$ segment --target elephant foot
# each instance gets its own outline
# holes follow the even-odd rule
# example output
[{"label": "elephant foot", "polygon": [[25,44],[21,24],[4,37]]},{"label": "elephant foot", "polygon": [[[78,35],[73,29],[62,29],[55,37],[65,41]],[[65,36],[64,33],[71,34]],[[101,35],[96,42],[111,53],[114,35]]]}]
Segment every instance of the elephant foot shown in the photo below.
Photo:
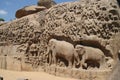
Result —
[{"label": "elephant foot", "polygon": [[79,66],[80,64],[81,63],[77,63],[76,66]]},{"label": "elephant foot", "polygon": [[58,65],[55,64],[51,65],[56,67]]},{"label": "elephant foot", "polygon": [[84,63],[84,67],[87,67],[87,63]]},{"label": "elephant foot", "polygon": [[80,67],[78,68],[81,70],[84,68]]},{"label": "elephant foot", "polygon": [[104,70],[105,68],[106,70],[105,66],[100,66],[100,69]]},{"label": "elephant foot", "polygon": [[72,66],[68,66],[68,68],[72,68]]}]

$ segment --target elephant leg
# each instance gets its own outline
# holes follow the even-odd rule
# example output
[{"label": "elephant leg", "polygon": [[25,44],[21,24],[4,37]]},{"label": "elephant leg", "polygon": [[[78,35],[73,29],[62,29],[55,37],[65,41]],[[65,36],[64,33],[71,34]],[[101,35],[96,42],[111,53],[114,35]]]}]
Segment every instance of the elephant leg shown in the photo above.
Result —
[{"label": "elephant leg", "polygon": [[80,59],[78,53],[75,53],[74,56],[75,60],[77,60],[77,64],[75,65],[79,65],[80,63]]},{"label": "elephant leg", "polygon": [[81,70],[84,63],[83,59],[80,64],[80,65]]},{"label": "elephant leg", "polygon": [[82,68],[82,66],[88,67],[87,66],[87,64],[85,62],[86,59],[84,55],[82,58],[80,67]]},{"label": "elephant leg", "polygon": [[54,50],[52,54],[53,58],[53,64],[56,65],[57,65],[56,56],[56,52]]},{"label": "elephant leg", "polygon": [[106,67],[105,62],[105,58],[102,58],[100,61],[100,69],[102,69]]},{"label": "elephant leg", "polygon": [[82,69],[83,62],[82,64],[83,61],[80,61],[80,67],[78,68]]},{"label": "elephant leg", "polygon": [[101,70],[103,67],[103,62],[101,60],[99,64]]},{"label": "elephant leg", "polygon": [[50,52],[49,57],[49,65],[53,64],[52,63],[52,56]]},{"label": "elephant leg", "polygon": [[72,61],[69,60],[68,63],[68,67],[71,68],[72,68]]}]

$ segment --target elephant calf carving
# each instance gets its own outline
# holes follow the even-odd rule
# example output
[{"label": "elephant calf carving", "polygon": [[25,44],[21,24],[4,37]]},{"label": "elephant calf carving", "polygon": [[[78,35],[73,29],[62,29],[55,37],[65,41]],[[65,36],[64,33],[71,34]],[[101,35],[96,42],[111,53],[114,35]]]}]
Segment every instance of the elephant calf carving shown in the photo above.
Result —
[{"label": "elephant calf carving", "polygon": [[81,56],[82,58],[80,62],[81,62],[81,63],[80,67],[85,66],[85,67],[89,67],[87,63],[86,65],[86,61],[89,60],[94,61],[90,64],[94,64],[94,62],[97,62],[99,65],[101,69],[101,65],[103,68],[103,66],[105,62],[105,55],[104,54],[100,49],[96,48],[89,47],[80,45],[76,45],[75,47],[75,51],[76,53],[74,54]]},{"label": "elephant calf carving", "polygon": [[47,55],[50,54],[50,50],[52,52],[51,55],[52,53],[53,64],[55,64],[56,66],[57,62],[57,57],[61,57],[68,61],[68,67],[72,67],[73,65],[72,60],[73,62],[74,51],[74,47],[71,43],[64,41],[62,41],[54,39],[50,39],[48,43],[47,54],[46,52]]}]

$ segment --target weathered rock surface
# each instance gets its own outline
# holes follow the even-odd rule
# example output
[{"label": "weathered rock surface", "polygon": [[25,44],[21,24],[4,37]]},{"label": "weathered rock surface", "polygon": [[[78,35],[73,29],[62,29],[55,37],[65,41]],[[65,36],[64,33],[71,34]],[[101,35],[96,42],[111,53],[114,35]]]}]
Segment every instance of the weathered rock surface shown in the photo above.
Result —
[{"label": "weathered rock surface", "polygon": [[[65,41],[71,43],[73,46],[80,45],[92,47],[93,49],[96,48],[102,51],[106,60],[105,61],[106,64],[108,64],[103,71],[99,68],[93,67],[94,65],[90,66],[88,65],[95,64],[94,61],[85,61],[88,66],[88,67],[82,69],[85,75],[79,79],[83,79],[88,74],[87,71],[93,70],[93,75],[92,74],[86,78],[84,79],[87,79],[95,74],[97,77],[95,80],[105,80],[106,76],[108,76],[108,75],[112,69],[111,66],[114,66],[118,59],[118,55],[120,48],[120,12],[119,14],[120,10],[119,8],[116,0],[82,0],[79,2],[70,2],[56,5],[46,10],[30,15],[24,17],[5,24],[1,26],[0,27],[0,45],[5,47],[9,45],[11,45],[12,46],[8,48],[10,49],[11,48],[16,45],[20,46],[21,47],[17,47],[18,53],[21,54],[25,54],[25,58],[23,58],[23,60],[24,64],[28,64],[36,70],[40,67],[42,67],[42,69],[52,73],[52,74],[61,76],[60,75],[62,70],[66,73],[68,73],[69,74],[65,76],[75,75],[71,77],[78,78],[81,76],[77,76],[72,73],[76,74],[80,71],[78,66],[74,68],[78,70],[72,70],[72,72],[67,69],[61,67],[68,67],[66,62],[65,61],[58,58],[57,64],[60,68],[55,67],[51,68],[48,66],[52,66],[53,62],[49,63],[51,58],[50,55],[46,55],[49,40],[52,38],[56,39],[60,41]],[[9,55],[9,51],[5,52],[2,48],[1,53]],[[95,73],[97,72],[94,71],[100,71],[102,72],[97,74]],[[36,51],[30,51],[31,47]],[[30,46],[33,44],[36,46],[32,47]],[[90,79],[94,80],[95,76]],[[79,75],[83,75],[81,73],[81,71]],[[106,74],[106,71],[110,71],[108,72]]]},{"label": "weathered rock surface", "polygon": [[111,73],[107,80],[119,80],[120,72],[120,62],[118,61]]},{"label": "weathered rock surface", "polygon": [[37,4],[39,5],[37,6],[46,6],[44,7],[49,8],[55,5],[56,4],[55,1],[51,0],[39,0]]},{"label": "weathered rock surface", "polygon": [[24,16],[32,14],[46,9],[47,8],[43,6],[39,6],[34,5],[30,6],[27,6],[21,9],[17,10],[15,17],[16,15],[16,18],[20,18]]},{"label": "weathered rock surface", "polygon": [[7,23],[7,22],[0,21],[0,26],[1,26]]}]

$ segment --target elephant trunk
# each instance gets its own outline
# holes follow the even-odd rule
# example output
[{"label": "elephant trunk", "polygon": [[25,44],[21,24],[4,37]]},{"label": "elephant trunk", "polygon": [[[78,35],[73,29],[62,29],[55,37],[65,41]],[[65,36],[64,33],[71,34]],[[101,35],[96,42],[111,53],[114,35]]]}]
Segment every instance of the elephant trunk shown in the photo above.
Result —
[{"label": "elephant trunk", "polygon": [[74,52],[74,58],[75,60],[73,61],[77,61],[77,65],[81,64],[80,63],[79,55],[75,50]]},{"label": "elephant trunk", "polygon": [[48,47],[47,46],[47,51],[45,55],[48,60],[48,63],[49,65],[52,64],[52,56],[51,49]]},{"label": "elephant trunk", "polygon": [[48,46],[47,49],[47,53],[46,51],[45,56],[48,56],[50,50]]}]

